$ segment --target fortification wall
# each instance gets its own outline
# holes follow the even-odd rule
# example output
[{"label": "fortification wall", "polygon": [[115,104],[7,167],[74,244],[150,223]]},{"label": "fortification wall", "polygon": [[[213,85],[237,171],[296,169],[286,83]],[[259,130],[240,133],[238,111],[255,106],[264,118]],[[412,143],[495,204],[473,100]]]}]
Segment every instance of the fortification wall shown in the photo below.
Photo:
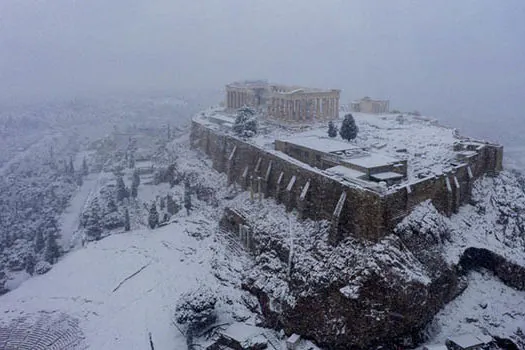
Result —
[{"label": "fortification wall", "polygon": [[472,185],[474,181],[485,174],[497,174],[502,168],[503,150],[502,146],[487,144],[481,146],[477,154],[469,158],[467,163],[452,168],[449,172],[436,176],[423,179],[384,195],[349,184],[344,184],[321,173],[317,170],[281,153],[264,149],[232,136],[224,134],[193,121],[191,132],[192,146],[205,152],[212,159],[214,169],[227,174],[230,183],[236,183],[248,190],[252,189],[256,193],[261,190],[265,197],[272,197],[286,206],[287,210],[296,209],[301,216],[315,220],[331,220],[333,228],[330,239],[335,242],[350,234],[375,240],[384,236],[417,205],[429,199],[440,212],[449,216],[470,200]]},{"label": "fortification wall", "polygon": [[[192,146],[205,152],[212,160],[214,169],[227,174],[230,182],[238,184],[249,191],[252,185],[254,192],[258,192],[259,182],[261,190],[265,197],[272,197],[285,205],[288,210],[296,209],[302,217],[318,220],[322,219],[332,221],[334,228],[330,239],[335,242],[350,234],[374,240],[384,236],[386,232],[384,202],[384,198],[371,191],[343,184],[320,173],[314,169],[303,165],[289,157],[263,149],[232,136],[223,134],[194,121],[192,125],[191,134]],[[339,214],[335,209],[343,194],[343,205]]]}]

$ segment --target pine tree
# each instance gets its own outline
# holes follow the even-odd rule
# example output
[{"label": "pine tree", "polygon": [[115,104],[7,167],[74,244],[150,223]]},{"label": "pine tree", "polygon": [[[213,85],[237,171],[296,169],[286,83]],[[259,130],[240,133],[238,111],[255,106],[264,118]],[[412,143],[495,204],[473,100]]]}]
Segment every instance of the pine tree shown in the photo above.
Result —
[{"label": "pine tree", "polygon": [[77,174],[76,177],[76,182],[77,186],[81,187],[83,184],[83,179],[81,174]]},{"label": "pine tree", "polygon": [[54,264],[60,255],[60,252],[59,247],[57,241],[57,236],[54,234],[50,234],[47,236],[46,243],[44,253],[44,260],[51,264]]},{"label": "pine tree", "polygon": [[70,156],[68,169],[68,173],[70,174],[74,174],[75,169],[74,171],[73,157],[71,156]]},{"label": "pine tree", "polygon": [[112,213],[117,211],[118,209],[116,204],[112,198],[111,197],[108,201],[107,206],[107,213]]},{"label": "pine tree", "polygon": [[158,226],[159,221],[159,217],[155,203],[153,203],[150,209],[148,217],[148,223],[150,228],[153,229]]},{"label": "pine tree", "polygon": [[233,130],[237,135],[250,137],[257,133],[257,123],[255,110],[249,107],[245,106],[238,109],[238,110],[235,122],[233,126]]},{"label": "pine tree", "polygon": [[340,134],[342,138],[348,141],[352,140],[356,138],[359,130],[352,115],[350,114],[345,115],[345,116],[341,126]]},{"label": "pine tree", "polygon": [[117,185],[116,192],[117,200],[120,202],[124,200],[125,198],[129,197],[129,195],[128,191],[125,186],[122,176],[118,176],[117,179]]},{"label": "pine tree", "polygon": [[84,214],[84,226],[86,230],[86,235],[91,239],[97,240],[100,239],[102,231],[101,218],[101,210],[97,198],[95,197],[89,206]]},{"label": "pine tree", "polygon": [[140,176],[137,170],[136,169],[133,173],[131,188],[131,196],[134,198],[136,198],[138,194],[138,187],[140,184]]},{"label": "pine tree", "polygon": [[24,261],[24,267],[27,273],[28,273],[31,275],[33,275],[35,266],[36,263],[34,254],[30,252],[25,256]]},{"label": "pine tree", "polygon": [[185,185],[184,198],[184,207],[186,208],[187,214],[189,217],[192,207],[191,196],[190,187],[188,182],[187,181]]},{"label": "pine tree", "polygon": [[89,170],[86,158],[85,157],[83,158],[82,169],[83,175],[86,176],[89,174]]},{"label": "pine tree", "polygon": [[133,153],[130,153],[128,159],[128,166],[130,169],[135,168],[135,157]]},{"label": "pine tree", "polygon": [[172,215],[176,214],[180,209],[179,207],[171,195],[167,195],[166,200],[166,209],[169,214]]},{"label": "pine tree", "polygon": [[338,130],[337,128],[331,120],[328,124],[328,136],[331,138],[333,138],[337,136]]},{"label": "pine tree", "polygon": [[34,246],[35,253],[38,253],[42,251],[42,250],[45,246],[45,241],[43,236],[42,229],[38,229],[38,230],[35,235],[35,239]]},{"label": "pine tree", "polygon": [[130,220],[129,211],[127,208],[125,211],[125,230],[126,232],[130,231]]}]

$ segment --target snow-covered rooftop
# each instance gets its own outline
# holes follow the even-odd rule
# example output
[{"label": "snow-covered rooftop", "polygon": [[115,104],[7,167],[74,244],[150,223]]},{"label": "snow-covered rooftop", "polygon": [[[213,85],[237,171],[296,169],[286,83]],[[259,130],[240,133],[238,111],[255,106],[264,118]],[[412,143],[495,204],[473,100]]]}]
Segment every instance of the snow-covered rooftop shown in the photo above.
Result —
[{"label": "snow-covered rooftop", "polygon": [[[434,119],[412,115],[386,114],[379,115],[362,113],[352,113],[359,129],[357,138],[349,142],[342,139],[338,136],[334,139],[327,137],[327,122],[299,125],[277,125],[260,118],[259,134],[247,141],[269,150],[274,150],[276,140],[292,143],[304,147],[326,153],[333,153],[345,158],[344,161],[365,167],[371,167],[390,164],[402,161],[407,161],[407,175],[406,184],[428,177],[442,174],[461,162],[461,158],[481,147],[484,143],[460,137],[454,129],[442,126]],[[229,115],[222,108],[215,108],[206,111],[197,116],[199,122],[214,128],[219,128],[228,134],[233,131],[212,121],[218,115]],[[461,141],[472,146],[458,151],[454,151],[454,145]],[[335,126],[340,128],[340,121],[335,121]],[[341,122],[345,113],[340,112]]]},{"label": "snow-covered rooftop", "polygon": [[284,142],[285,142],[318,151],[327,153],[340,152],[348,150],[353,150],[358,148],[356,146],[343,141],[326,137],[321,137],[318,135],[302,135],[300,134],[298,135],[278,140]]},{"label": "snow-covered rooftop", "polygon": [[389,164],[394,164],[399,162],[399,159],[383,154],[377,153],[371,153],[361,157],[351,158],[349,161],[353,164],[360,166],[364,168],[372,168],[381,166]]}]

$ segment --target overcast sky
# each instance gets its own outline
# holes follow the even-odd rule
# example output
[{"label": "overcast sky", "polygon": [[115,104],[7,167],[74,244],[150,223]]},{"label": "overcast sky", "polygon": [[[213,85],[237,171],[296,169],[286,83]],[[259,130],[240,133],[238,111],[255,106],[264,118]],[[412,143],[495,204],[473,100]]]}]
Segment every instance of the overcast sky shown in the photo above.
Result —
[{"label": "overcast sky", "polygon": [[0,0],[0,93],[3,97],[44,95],[49,96],[80,95],[92,92],[154,90],[182,88],[221,88],[225,83],[240,79],[264,78],[276,82],[343,89],[343,102],[365,95],[391,99],[391,106],[403,109],[418,109],[430,114],[459,113],[471,116],[485,109],[487,116],[497,112],[507,115],[521,113],[525,91],[525,0],[394,0],[53,0]]}]

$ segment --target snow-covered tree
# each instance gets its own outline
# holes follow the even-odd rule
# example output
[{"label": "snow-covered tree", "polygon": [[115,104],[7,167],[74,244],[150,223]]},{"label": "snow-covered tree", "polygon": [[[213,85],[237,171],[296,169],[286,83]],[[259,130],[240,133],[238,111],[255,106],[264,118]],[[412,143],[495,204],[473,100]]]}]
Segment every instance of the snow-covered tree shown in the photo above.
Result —
[{"label": "snow-covered tree", "polygon": [[89,174],[89,170],[87,162],[87,160],[84,156],[82,164],[82,172],[84,176],[87,176]]},{"label": "snow-covered tree", "polygon": [[123,201],[124,199],[129,197],[129,194],[127,189],[124,183],[123,177],[118,175],[117,180],[116,197],[119,202]]},{"label": "snow-covered tree", "polygon": [[42,251],[43,248],[44,250],[45,245],[45,241],[42,230],[40,229],[36,232],[34,240],[34,247],[35,253],[38,253]]},{"label": "snow-covered tree", "polygon": [[26,271],[27,272],[32,275],[33,275],[36,262],[36,260],[34,254],[31,252],[27,252],[29,253],[25,256],[24,263],[24,267]]},{"label": "snow-covered tree", "polygon": [[175,201],[171,195],[167,195],[166,200],[166,209],[169,214],[172,215],[176,214],[180,209],[180,208]]},{"label": "snow-covered tree", "polygon": [[51,234],[47,236],[45,248],[44,253],[44,260],[51,264],[54,264],[60,255],[60,250],[57,241],[57,237],[55,234]]},{"label": "snow-covered tree", "polygon": [[134,153],[129,153],[128,158],[128,166],[130,169],[135,168],[135,158]]},{"label": "snow-covered tree", "polygon": [[328,126],[328,136],[332,138],[336,137],[338,132],[338,130],[337,128],[332,121],[329,121]]},{"label": "snow-covered tree", "polygon": [[131,194],[132,198],[136,198],[138,194],[138,187],[140,184],[140,176],[137,170],[136,169],[133,173],[131,188]]},{"label": "snow-covered tree", "polygon": [[255,110],[249,107],[245,106],[238,109],[236,118],[235,122],[233,126],[233,131],[238,135],[248,137],[254,136],[257,132],[257,118]]},{"label": "snow-covered tree", "polygon": [[188,217],[189,216],[192,208],[191,191],[190,186],[188,182],[186,182],[184,192],[184,206],[187,212]]},{"label": "snow-covered tree", "polygon": [[95,197],[89,204],[83,213],[83,224],[86,231],[87,238],[96,240],[100,239],[102,231],[101,216],[101,209],[97,198]]},{"label": "snow-covered tree", "polygon": [[158,212],[156,207],[156,203],[152,203],[152,205],[149,211],[148,220],[148,224],[151,229],[153,229],[157,227],[159,222],[159,217]]},{"label": "snow-covered tree", "polygon": [[125,232],[130,231],[130,220],[129,211],[126,207],[125,214]]},{"label": "snow-covered tree", "polygon": [[193,333],[210,325],[215,321],[217,317],[215,307],[218,298],[211,288],[202,285],[186,293],[182,294],[175,308],[175,319],[178,324],[187,326],[188,332]]},{"label": "snow-covered tree", "polygon": [[341,128],[339,132],[342,138],[348,141],[352,140],[356,138],[359,130],[352,115],[353,114],[347,114],[345,116],[341,126]]},{"label": "snow-covered tree", "polygon": [[75,170],[74,169],[73,159],[72,155],[69,159],[68,172],[70,174],[74,174]]}]

